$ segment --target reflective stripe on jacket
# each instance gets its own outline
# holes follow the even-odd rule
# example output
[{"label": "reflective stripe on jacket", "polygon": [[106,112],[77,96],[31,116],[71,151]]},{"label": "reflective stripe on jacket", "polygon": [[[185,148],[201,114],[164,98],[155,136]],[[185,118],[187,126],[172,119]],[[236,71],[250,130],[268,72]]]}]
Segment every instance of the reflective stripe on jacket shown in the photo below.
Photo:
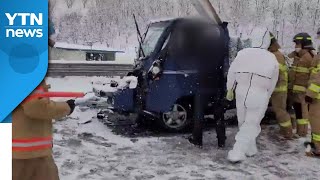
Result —
[{"label": "reflective stripe on jacket", "polygon": [[284,55],[278,50],[276,50],[272,52],[276,57],[277,60],[279,64],[279,76],[277,84],[274,92],[287,92],[288,88],[288,68],[286,64]]},{"label": "reflective stripe on jacket", "polygon": [[38,93],[47,92],[46,86],[44,82],[43,82],[40,87],[35,90],[30,96],[13,111],[12,116],[12,159],[29,159],[50,156],[52,155],[52,120],[54,119],[58,120],[67,115],[70,114],[70,109],[69,105],[65,102],[55,102],[48,99],[50,98],[38,98],[40,97],[29,98],[31,97],[38,94]]},{"label": "reflective stripe on jacket", "polygon": [[39,138],[21,139],[13,139],[12,142],[12,150],[15,151],[33,151],[38,150],[51,148],[53,143],[52,137],[47,137],[45,138],[41,137]]},{"label": "reflective stripe on jacket", "polygon": [[309,85],[307,89],[306,88],[307,94],[308,96],[313,98],[318,99],[320,100],[320,55],[318,55],[313,59],[312,64],[312,65],[310,79],[308,82]]},{"label": "reflective stripe on jacket", "polygon": [[307,88],[308,88],[308,82],[310,77],[311,69],[309,69],[313,66],[311,65],[313,57],[312,56],[311,52],[308,51],[310,50],[302,49],[299,53],[293,52],[288,56],[294,58],[294,61],[292,66],[289,72],[289,89],[292,89],[294,93],[305,93]]}]

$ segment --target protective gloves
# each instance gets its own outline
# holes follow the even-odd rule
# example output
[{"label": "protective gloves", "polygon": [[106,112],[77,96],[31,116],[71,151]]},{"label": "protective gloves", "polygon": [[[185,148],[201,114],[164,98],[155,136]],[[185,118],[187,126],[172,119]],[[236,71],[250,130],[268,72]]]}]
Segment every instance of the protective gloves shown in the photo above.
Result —
[{"label": "protective gloves", "polygon": [[65,102],[69,105],[70,109],[70,114],[72,114],[75,108],[75,100],[71,99]]},{"label": "protective gloves", "polygon": [[103,98],[99,97],[98,97],[93,93],[89,93],[84,96],[85,97],[80,98],[67,100],[66,103],[69,105],[70,109],[70,114],[72,114],[75,108],[75,106],[91,106],[97,104],[101,101],[101,103],[107,103],[103,101],[102,102]]},{"label": "protective gloves", "polygon": [[226,99],[229,101],[233,101],[234,99],[234,91],[232,90],[228,90],[227,92]]},{"label": "protective gloves", "polygon": [[100,100],[101,98],[96,96],[94,93],[89,93],[84,96],[85,97],[75,99],[74,102],[75,106],[85,106],[91,104],[93,103],[91,102],[96,102]]}]

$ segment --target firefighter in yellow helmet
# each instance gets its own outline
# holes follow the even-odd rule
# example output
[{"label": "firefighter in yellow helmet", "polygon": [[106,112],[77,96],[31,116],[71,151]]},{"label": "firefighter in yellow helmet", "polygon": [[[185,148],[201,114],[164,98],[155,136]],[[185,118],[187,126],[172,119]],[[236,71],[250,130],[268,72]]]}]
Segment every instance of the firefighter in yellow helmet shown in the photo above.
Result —
[{"label": "firefighter in yellow helmet", "polygon": [[294,58],[293,64],[289,72],[289,86],[288,86],[290,97],[288,98],[293,98],[293,105],[295,112],[297,120],[297,133],[300,137],[304,137],[307,135],[308,131],[309,118],[308,115],[308,105],[305,100],[306,92],[308,86],[308,82],[311,73],[310,69],[312,66],[312,62],[314,55],[314,50],[312,42],[312,39],[310,35],[306,33],[300,33],[293,37],[293,42],[295,42],[295,51],[288,55],[290,58]]},{"label": "firefighter in yellow helmet", "polygon": [[270,46],[268,50],[275,55],[276,58],[279,64],[279,76],[277,84],[271,98],[272,107],[279,125],[280,125],[280,133],[284,138],[288,138],[288,139],[292,138],[293,134],[292,131],[292,127],[290,114],[286,111],[287,106],[287,102],[288,82],[288,68],[286,64],[284,55],[279,51],[280,47],[280,46],[277,41],[277,40],[271,32],[270,34],[271,42]]},{"label": "firefighter in yellow helmet", "polygon": [[308,85],[309,85],[308,89],[307,90],[306,97],[305,99],[308,104],[309,102],[309,117],[311,128],[311,132],[312,138],[311,140],[313,147],[312,155],[320,156],[320,55],[318,54],[313,60],[312,64],[311,73]]}]

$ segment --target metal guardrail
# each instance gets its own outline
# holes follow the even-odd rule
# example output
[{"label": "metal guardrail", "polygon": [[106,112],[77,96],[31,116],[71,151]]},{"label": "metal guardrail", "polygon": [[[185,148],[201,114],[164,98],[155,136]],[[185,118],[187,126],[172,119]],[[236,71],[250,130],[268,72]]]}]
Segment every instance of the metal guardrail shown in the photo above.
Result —
[{"label": "metal guardrail", "polygon": [[52,60],[49,64],[47,76],[51,77],[62,76],[123,76],[127,75],[127,73],[133,69],[133,65],[131,64],[124,64],[108,63],[100,62],[102,63],[96,62],[91,63],[89,62],[52,62]]}]

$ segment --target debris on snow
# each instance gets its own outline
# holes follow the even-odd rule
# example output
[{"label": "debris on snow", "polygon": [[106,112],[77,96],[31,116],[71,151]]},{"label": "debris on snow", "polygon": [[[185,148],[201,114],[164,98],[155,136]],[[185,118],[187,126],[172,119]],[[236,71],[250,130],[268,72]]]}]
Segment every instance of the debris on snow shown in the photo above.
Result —
[{"label": "debris on snow", "polygon": [[111,96],[118,91],[121,90],[129,88],[129,89],[133,89],[137,87],[138,81],[137,77],[133,76],[126,76],[122,78],[118,77],[110,78],[100,78],[102,77],[97,78],[97,77],[93,79],[91,83],[93,87],[93,92],[94,92],[99,96],[105,97],[109,97]]}]

